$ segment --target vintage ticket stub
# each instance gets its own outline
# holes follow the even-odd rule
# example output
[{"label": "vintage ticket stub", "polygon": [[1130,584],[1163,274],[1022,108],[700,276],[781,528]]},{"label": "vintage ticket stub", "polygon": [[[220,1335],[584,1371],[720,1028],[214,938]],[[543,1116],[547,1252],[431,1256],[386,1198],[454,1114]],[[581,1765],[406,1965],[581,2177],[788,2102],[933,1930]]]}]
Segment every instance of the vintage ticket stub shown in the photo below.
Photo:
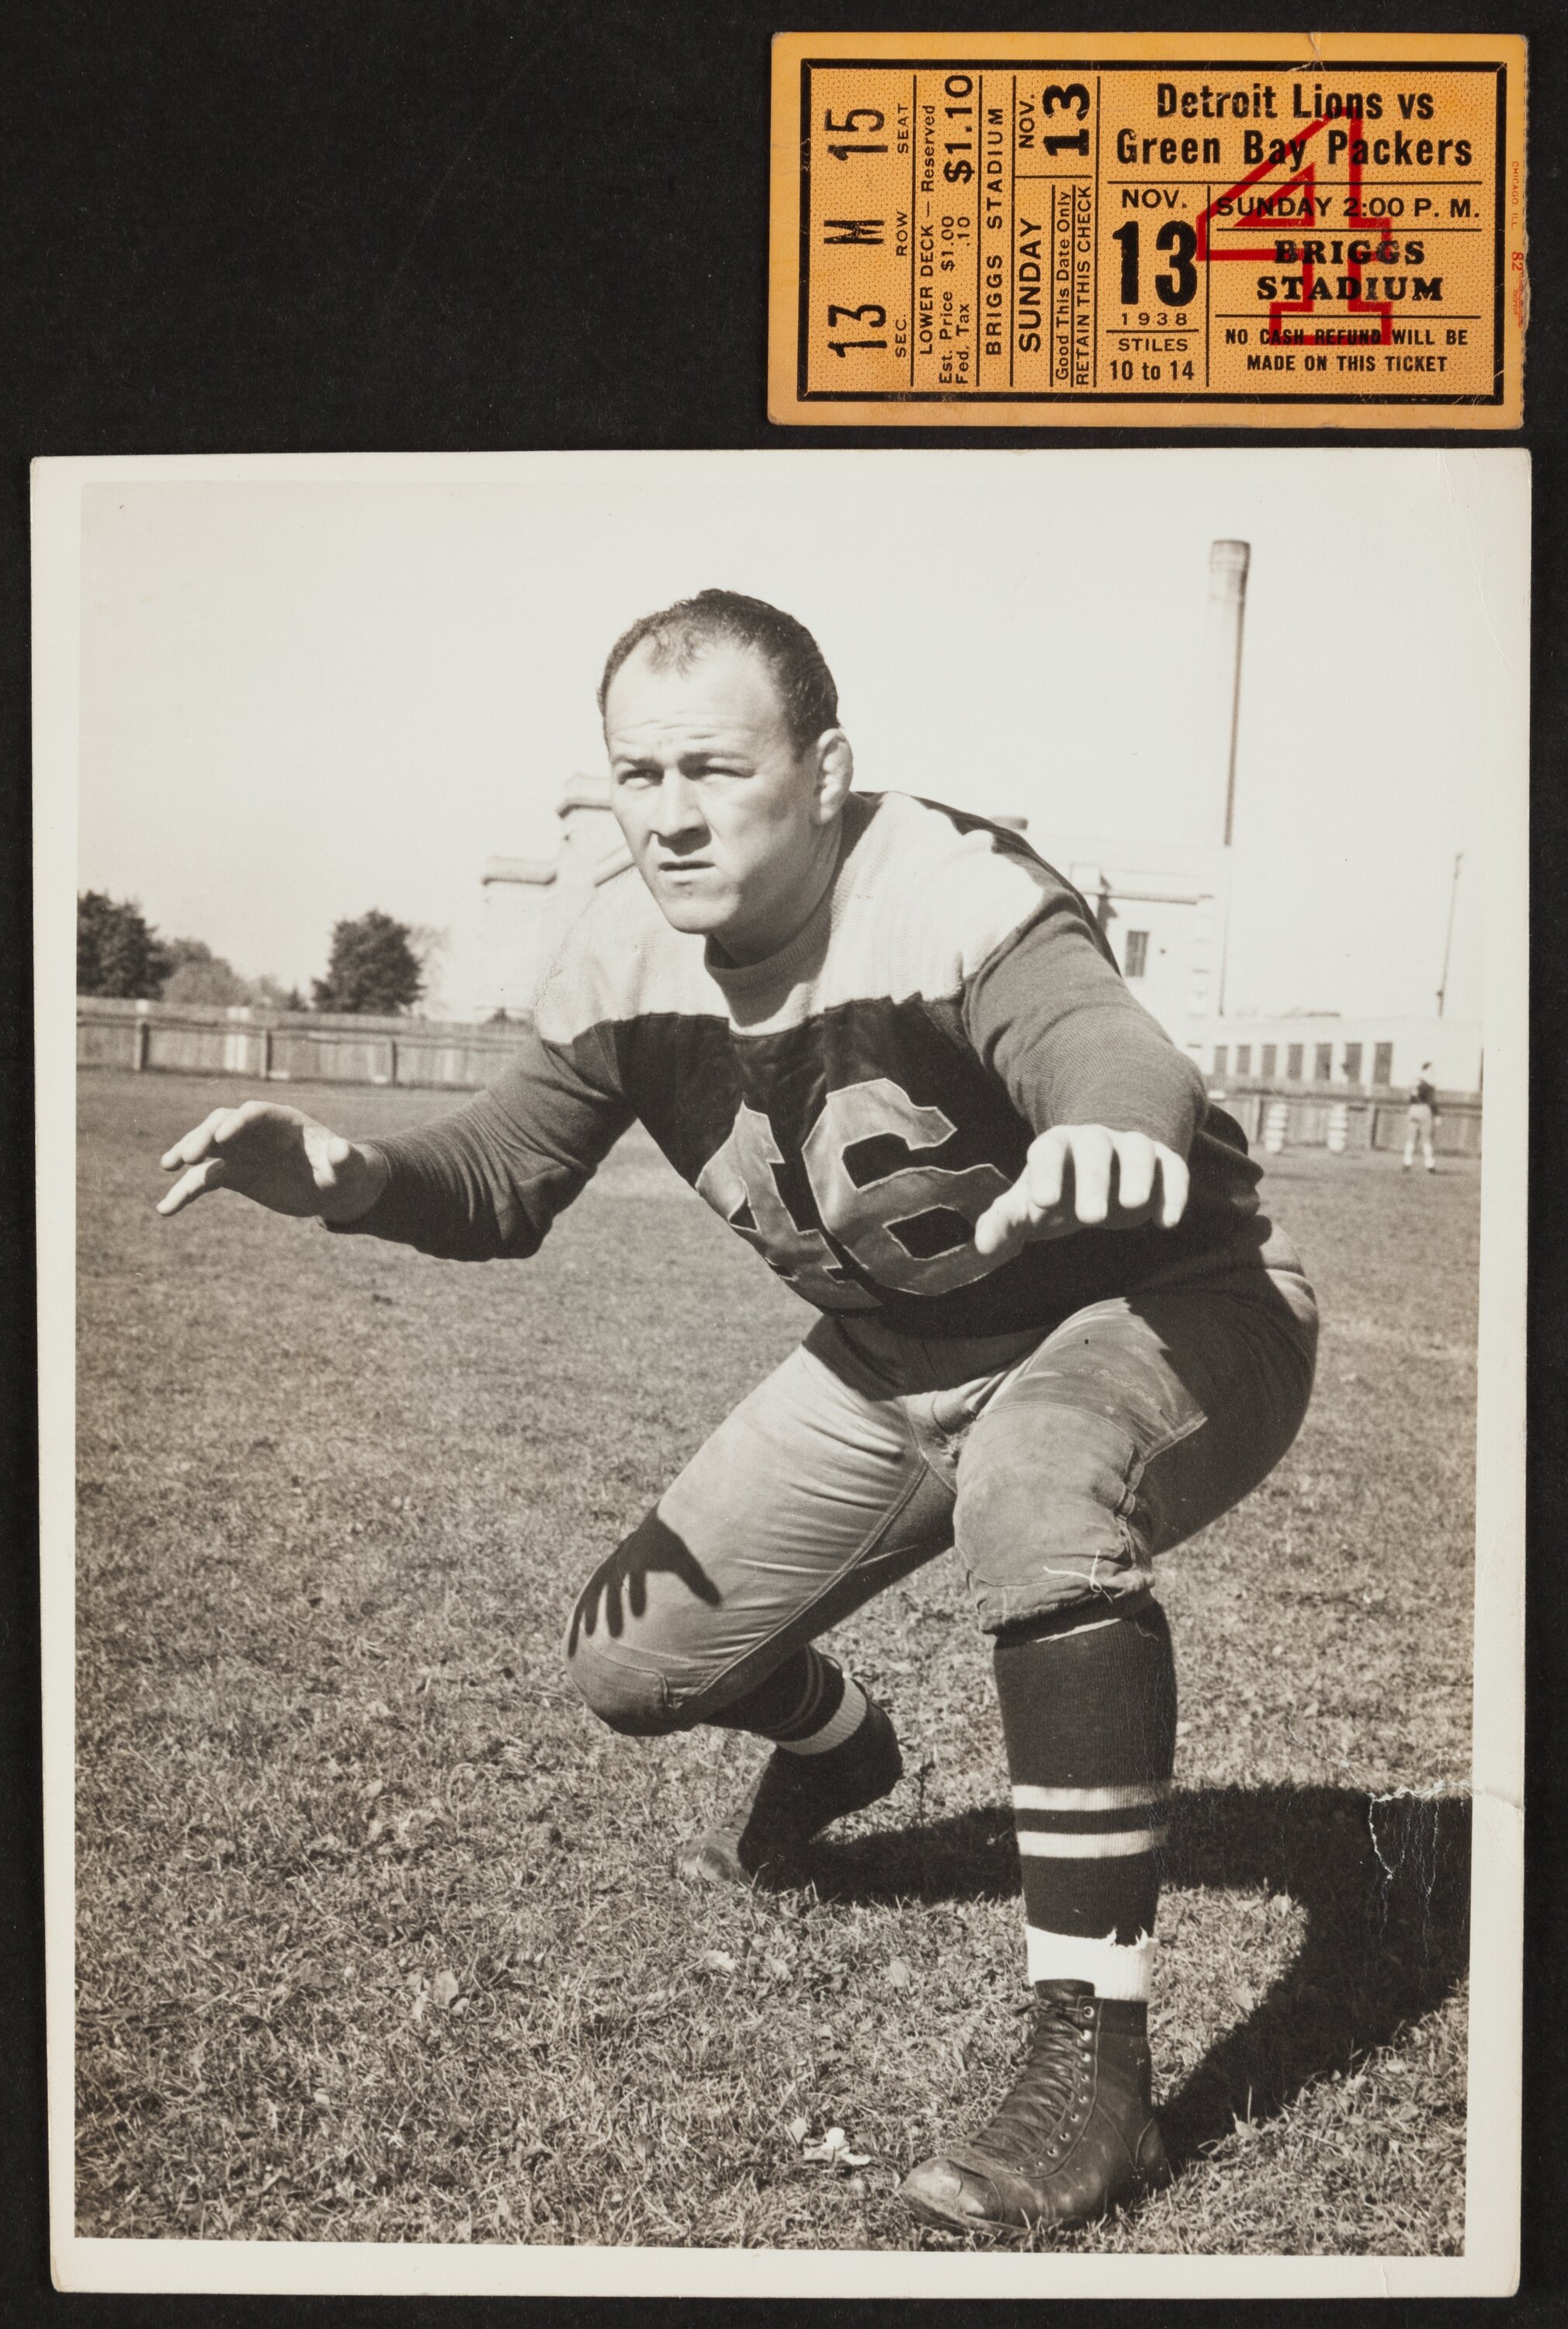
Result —
[{"label": "vintage ticket stub", "polygon": [[901,425],[1511,428],[1520,424],[1527,277],[1524,217],[1525,42],[1508,36],[1291,34],[906,35],[780,34],[774,55],[769,413],[779,423]]}]

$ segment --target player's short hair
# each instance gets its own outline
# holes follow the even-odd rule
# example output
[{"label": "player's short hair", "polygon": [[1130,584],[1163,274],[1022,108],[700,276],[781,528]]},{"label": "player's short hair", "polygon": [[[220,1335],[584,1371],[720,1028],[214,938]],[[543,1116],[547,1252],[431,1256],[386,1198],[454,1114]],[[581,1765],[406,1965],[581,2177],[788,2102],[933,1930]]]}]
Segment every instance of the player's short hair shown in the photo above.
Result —
[{"label": "player's short hair", "polygon": [[596,696],[603,716],[610,684],[630,655],[647,644],[654,667],[686,671],[704,653],[721,644],[750,648],[762,656],[771,670],[794,746],[801,750],[838,722],[837,685],[813,636],[796,618],[760,599],[722,589],[710,589],[642,618],[623,633],[609,652]]}]

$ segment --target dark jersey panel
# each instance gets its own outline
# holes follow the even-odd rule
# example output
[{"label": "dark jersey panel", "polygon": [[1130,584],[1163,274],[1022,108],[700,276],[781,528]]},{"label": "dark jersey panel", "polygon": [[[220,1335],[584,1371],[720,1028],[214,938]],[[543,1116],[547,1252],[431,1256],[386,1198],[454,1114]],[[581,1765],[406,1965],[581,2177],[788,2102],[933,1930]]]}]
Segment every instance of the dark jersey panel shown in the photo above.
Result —
[{"label": "dark jersey panel", "polygon": [[694,1184],[703,1167],[729,1136],[743,1093],[731,1029],[721,1017],[659,1011],[593,1031],[615,1062],[618,1085],[634,1113],[682,1177]]},{"label": "dark jersey panel", "polygon": [[[955,1011],[913,998],[897,1002],[874,996],[834,1006],[802,1024],[759,1034],[739,1032],[719,1019],[657,1014],[598,1032],[618,1063],[621,1091],[681,1174],[692,1182],[730,1132],[742,1103],[765,1115],[787,1154],[797,1155],[820,1118],[829,1092],[888,1080],[917,1108],[935,1108],[949,1116],[952,1127],[925,1161],[952,1166],[993,1161],[1016,1178],[1031,1136],[1000,1086],[962,1041]],[[878,1133],[871,1131],[870,1148],[850,1159],[851,1177],[870,1178]],[[909,1162],[903,1136],[891,1123],[881,1130],[901,1164]]]},{"label": "dark jersey panel", "polygon": [[1238,1127],[1225,1117],[1194,1144],[1194,1195],[1188,1218],[1177,1231],[1087,1231],[1026,1251],[998,1269],[973,1250],[975,1220],[1022,1171],[1032,1131],[966,1042],[952,1006],[878,997],[835,1005],[803,1023],[762,1034],[740,1033],[720,1020],[661,1014],[606,1029],[625,1097],[674,1165],[804,1298],[828,1309],[875,1309],[900,1329],[935,1338],[1000,1334],[1048,1323],[1211,1247],[1235,1226],[1235,1182],[1257,1178]]},{"label": "dark jersey panel", "polygon": [[953,1014],[934,1014],[922,1001],[870,997],[831,1007],[803,1023],[764,1033],[741,1032],[718,1021],[662,1014],[608,1029],[627,1098],[672,1163],[805,1298],[829,1308],[881,1308],[901,1293],[915,1296],[931,1333],[973,1331],[941,1324],[944,1297],[987,1271],[972,1247],[974,1220],[1020,1171],[1030,1136],[999,1083],[959,1040]]}]

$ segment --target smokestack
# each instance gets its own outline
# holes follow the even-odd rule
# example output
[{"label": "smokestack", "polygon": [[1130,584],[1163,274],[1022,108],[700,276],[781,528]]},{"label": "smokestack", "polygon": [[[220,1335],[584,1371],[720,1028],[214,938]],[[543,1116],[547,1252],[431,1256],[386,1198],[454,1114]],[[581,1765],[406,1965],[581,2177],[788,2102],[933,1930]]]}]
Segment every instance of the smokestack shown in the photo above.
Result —
[{"label": "smokestack", "polygon": [[1230,847],[1233,839],[1236,735],[1246,584],[1250,561],[1250,544],[1242,541],[1220,540],[1212,543],[1209,564],[1209,589],[1203,653],[1196,774],[1201,806],[1201,829],[1206,839]]}]

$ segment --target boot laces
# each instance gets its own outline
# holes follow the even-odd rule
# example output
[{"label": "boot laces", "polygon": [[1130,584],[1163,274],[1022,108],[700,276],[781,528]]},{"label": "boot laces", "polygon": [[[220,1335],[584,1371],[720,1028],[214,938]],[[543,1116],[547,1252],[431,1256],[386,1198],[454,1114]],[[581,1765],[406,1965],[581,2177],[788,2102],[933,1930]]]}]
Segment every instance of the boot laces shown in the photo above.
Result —
[{"label": "boot laces", "polygon": [[1083,2086],[1091,2054],[1084,2040],[1093,2013],[1071,2000],[1041,1999],[1036,2004],[1028,2060],[1018,2080],[978,2140],[979,2146],[1021,2167],[1039,2159]]}]

